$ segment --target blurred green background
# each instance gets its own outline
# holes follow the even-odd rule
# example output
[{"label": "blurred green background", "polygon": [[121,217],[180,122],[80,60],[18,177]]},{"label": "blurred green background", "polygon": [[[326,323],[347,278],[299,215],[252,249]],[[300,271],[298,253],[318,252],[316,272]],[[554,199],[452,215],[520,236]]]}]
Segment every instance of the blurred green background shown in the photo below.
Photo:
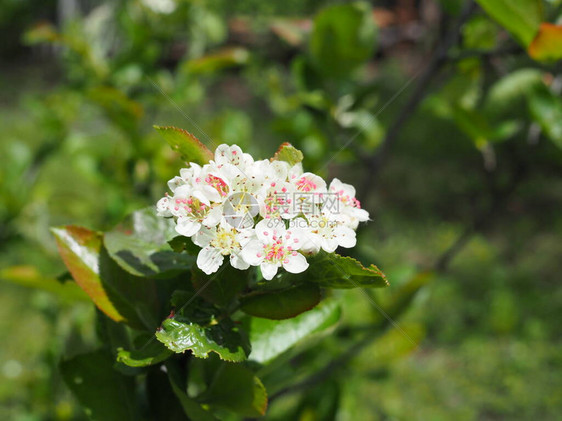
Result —
[{"label": "blurred green background", "polygon": [[[174,125],[187,129],[211,147],[214,142],[236,143],[256,157],[267,158],[286,140],[305,152],[305,168],[355,185],[373,221],[358,230],[359,246],[351,252],[364,262],[375,262],[388,276],[392,286],[367,298],[358,290],[340,294],[345,313],[338,333],[316,345],[320,356],[309,361],[312,366],[339,354],[380,314],[370,300],[385,305],[398,290],[423,286],[392,325],[379,330],[343,363],[324,373],[322,380],[273,398],[266,419],[339,420],[557,419],[562,412],[561,340],[562,304],[562,77],[560,61],[534,61],[525,49],[540,20],[560,24],[562,13],[560,0],[513,2],[525,18],[520,23],[498,1],[426,0],[386,0],[358,3],[323,0],[245,1],[119,0],[0,0],[0,319],[2,335],[0,350],[0,420],[81,419],[85,416],[55,370],[61,357],[92,348],[95,344],[94,308],[67,280],[48,227],[73,223],[101,230],[110,228],[131,211],[156,202],[182,164],[151,126]],[[493,14],[498,3],[503,21]]]}]

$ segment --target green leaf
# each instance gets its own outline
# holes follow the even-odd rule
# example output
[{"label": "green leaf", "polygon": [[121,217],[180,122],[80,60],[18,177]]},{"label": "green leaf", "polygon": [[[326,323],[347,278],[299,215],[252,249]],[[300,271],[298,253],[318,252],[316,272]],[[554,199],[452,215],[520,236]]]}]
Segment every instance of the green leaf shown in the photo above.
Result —
[{"label": "green leaf", "polygon": [[311,309],[319,303],[321,298],[320,288],[316,285],[310,284],[304,284],[302,285],[276,292],[259,292],[241,298],[241,310],[250,315],[260,317],[277,320],[291,318]]},{"label": "green leaf", "polygon": [[153,208],[146,208],[130,214],[119,226],[104,234],[104,244],[109,254],[123,269],[136,276],[151,276],[163,277],[176,275],[181,272],[190,270],[195,261],[194,257],[184,253],[176,253],[167,241],[176,235],[173,220],[157,216]]},{"label": "green leaf", "polygon": [[287,162],[290,166],[294,166],[302,161],[304,157],[301,151],[292,146],[290,143],[286,142],[280,145],[280,146],[274,155],[272,160],[279,160]]},{"label": "green leaf", "polygon": [[507,30],[525,47],[529,46],[536,34],[543,19],[543,9],[541,0],[477,0],[481,7],[495,20]]},{"label": "green leaf", "polygon": [[153,126],[164,138],[172,148],[178,152],[185,161],[192,162],[203,165],[209,162],[214,156],[212,152],[193,135],[185,130],[171,126]]},{"label": "green leaf", "polygon": [[177,362],[168,359],[166,366],[170,383],[174,393],[180,402],[185,414],[190,420],[197,421],[214,421],[217,419],[209,412],[202,408],[200,404],[188,396],[186,392],[186,385],[185,376],[183,376]]},{"label": "green leaf", "polygon": [[125,321],[125,317],[117,310],[103,285],[99,275],[99,266],[100,254],[102,246],[102,235],[82,227],[74,226],[66,226],[50,229],[55,237],[60,255],[76,282],[88,295],[100,310],[113,320],[117,322]]},{"label": "green leaf", "polygon": [[250,317],[244,321],[244,325],[249,334],[252,350],[250,356],[250,360],[263,364],[267,363],[291,348],[310,335],[324,331],[333,326],[339,321],[341,314],[341,310],[338,304],[333,300],[325,300],[316,307],[293,318],[279,321],[272,320],[254,317]]},{"label": "green leaf", "polygon": [[358,2],[357,3],[334,5],[326,8],[316,15],[310,41],[310,52],[312,60],[318,71],[328,76],[339,77],[345,76],[371,57],[375,48],[377,33],[370,6],[366,3]]},{"label": "green leaf", "polygon": [[77,226],[65,226],[52,229],[62,259],[78,285],[87,293],[98,308],[110,318],[117,322],[124,322],[137,329],[152,328],[156,326],[155,322],[157,301],[156,287],[153,280],[135,277],[124,271],[111,259],[102,244],[102,234]]},{"label": "green leaf", "polygon": [[327,253],[322,251],[315,256],[307,257],[310,265],[306,272],[296,275],[288,273],[283,273],[282,277],[292,281],[293,285],[302,282],[312,282],[316,283],[322,287],[332,288],[347,289],[361,287],[375,287],[373,288],[385,287],[389,285],[385,275],[374,265],[365,267],[358,261],[352,258],[339,255],[335,253]]},{"label": "green leaf", "polygon": [[[178,397],[175,390],[172,387],[168,369],[166,366],[167,374],[159,367],[153,367],[147,371],[145,383],[146,391],[146,397],[148,408],[146,416],[146,420],[161,420],[190,421],[186,414],[185,416],[184,406],[180,401],[186,394],[180,390],[177,391],[182,398]],[[192,415],[192,419],[196,418]],[[191,411],[192,414],[195,412]]]},{"label": "green leaf", "polygon": [[205,274],[197,268],[193,269],[191,277],[192,284],[202,297],[211,303],[221,307],[228,307],[233,301],[235,297],[247,287],[248,283],[248,277],[251,271],[242,271],[235,269],[229,265],[211,277]]},{"label": "green leaf", "polygon": [[117,354],[117,361],[131,367],[144,367],[160,363],[173,354],[173,353],[161,343],[152,338],[151,338],[147,344],[138,350],[126,350],[122,348],[119,348]]},{"label": "green leaf", "polygon": [[35,266],[25,265],[8,267],[0,270],[0,279],[19,285],[26,287],[40,289],[54,294],[62,299],[70,302],[75,301],[87,301],[89,296],[75,283],[70,281],[62,283],[56,279],[46,278],[41,275]]},{"label": "green leaf", "polygon": [[562,25],[556,25],[548,23],[541,23],[538,33],[529,46],[528,50],[529,54],[533,59],[543,61],[554,61],[562,59]]},{"label": "green leaf", "polygon": [[93,352],[79,355],[69,360],[62,361],[60,365],[60,371],[65,382],[83,407],[90,418],[96,420],[110,421],[135,420],[139,419],[135,405],[134,378],[125,376],[113,369],[114,360],[110,353],[101,351]]},{"label": "green leaf", "polygon": [[165,320],[162,324],[161,328],[156,332],[156,338],[164,344],[171,350],[177,353],[184,352],[188,350],[192,351],[193,355],[199,358],[207,358],[210,352],[214,352],[218,354],[220,358],[226,361],[240,362],[246,359],[249,352],[249,345],[245,337],[230,319],[225,319],[215,324],[204,326],[186,319],[178,315],[179,320],[170,318]]},{"label": "green leaf", "polygon": [[251,55],[247,49],[240,47],[227,47],[220,50],[189,61],[185,63],[185,71],[196,74],[214,73],[223,69],[242,66],[248,63]]},{"label": "green leaf", "polygon": [[479,149],[488,142],[496,142],[506,140],[514,135],[521,127],[519,123],[511,121],[502,122],[492,125],[485,114],[473,109],[466,109],[460,106],[454,105],[451,109],[453,118],[458,127],[470,137]]},{"label": "green leaf", "polygon": [[468,49],[490,50],[496,47],[498,42],[498,36],[499,28],[488,16],[478,15],[471,18],[462,28],[463,40],[463,46]]},{"label": "green leaf", "polygon": [[197,256],[201,248],[193,243],[193,241],[189,238],[181,235],[177,235],[168,241],[168,243],[174,252],[179,253],[184,251],[188,254],[192,256]]},{"label": "green leaf", "polygon": [[256,417],[263,416],[266,411],[268,402],[266,389],[261,381],[252,371],[240,364],[226,363],[222,363],[218,368],[215,376],[209,387],[202,396],[198,398],[201,402],[230,410],[246,417]]},{"label": "green leaf", "polygon": [[532,117],[540,126],[547,137],[562,150],[562,98],[553,94],[543,85],[541,88],[536,90],[530,97],[529,102],[529,106]]},{"label": "green leaf", "polygon": [[542,80],[543,75],[541,71],[537,69],[527,68],[522,68],[512,72],[498,80],[490,89],[486,99],[486,104],[485,111],[488,115],[517,108],[523,105],[523,101],[527,95],[543,83]]}]

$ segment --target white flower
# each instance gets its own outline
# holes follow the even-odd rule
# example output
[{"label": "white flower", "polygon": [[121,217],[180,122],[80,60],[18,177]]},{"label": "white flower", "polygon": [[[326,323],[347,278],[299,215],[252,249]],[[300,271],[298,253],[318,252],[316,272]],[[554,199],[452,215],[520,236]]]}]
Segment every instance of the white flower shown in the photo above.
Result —
[{"label": "white flower", "polygon": [[168,188],[173,192],[175,192],[175,189],[183,185],[188,185],[193,186],[195,181],[199,178],[202,170],[202,167],[195,163],[190,163],[190,167],[180,169],[180,175],[175,177],[168,181]]},{"label": "white flower", "polygon": [[230,256],[230,262],[233,267],[240,270],[244,270],[249,268],[249,264],[242,259],[240,252],[245,245],[249,242],[254,233],[252,230],[246,230],[238,231],[222,220],[220,224],[214,227],[202,227],[200,231],[192,237],[192,241],[197,245],[202,248],[197,257],[197,265],[201,270],[207,274],[215,273],[222,264],[225,256]]},{"label": "white flower", "polygon": [[265,185],[259,198],[260,208],[260,215],[265,218],[276,218],[281,217],[285,219],[290,219],[296,216],[295,208],[293,205],[296,189],[292,184],[284,181],[273,181]]},{"label": "white flower", "polygon": [[301,213],[305,215],[313,214],[318,212],[324,200],[324,197],[327,191],[326,186],[326,182],[319,176],[309,172],[307,172],[298,176],[294,174],[291,175],[292,179],[290,181],[295,190],[295,194],[293,194],[293,201],[292,205],[293,213],[297,214]]},{"label": "white flower", "polygon": [[233,267],[243,271],[251,266],[260,266],[264,279],[271,280],[281,267],[292,273],[301,273],[309,267],[305,255],[317,253],[321,250],[332,253],[339,247],[352,248],[356,243],[355,230],[359,223],[369,219],[369,213],[362,209],[352,186],[335,179],[329,185],[318,175],[304,171],[300,163],[291,167],[286,161],[255,160],[236,145],[221,144],[215,151],[214,159],[202,166],[192,163],[167,183],[172,195],[167,194],[157,202],[157,215],[164,217],[173,217],[176,223],[175,229],[181,235],[192,238],[193,242],[201,248],[197,258],[197,266],[207,274],[216,273],[227,255]]},{"label": "white flower", "polygon": [[254,218],[259,212],[259,204],[256,198],[251,194],[244,192],[236,192],[229,196],[223,205],[223,215],[227,223],[238,229],[245,228],[250,228],[254,226]]},{"label": "white flower", "polygon": [[[306,253],[317,253],[321,249],[329,253],[334,252],[338,246],[346,248],[353,248],[356,244],[356,232],[345,224],[345,217],[325,211],[321,212],[307,216],[308,222],[308,227],[304,230],[305,236],[301,250]],[[298,218],[290,222],[290,227],[303,228],[302,223],[302,218]]]},{"label": "white flower", "polygon": [[215,153],[215,159],[214,161],[218,168],[221,168],[223,165],[228,164],[239,167],[243,170],[251,166],[254,161],[251,155],[242,152],[241,148],[236,145],[229,146],[225,144],[221,144],[216,148]]},{"label": "white flower", "polygon": [[276,161],[263,160],[255,162],[253,167],[255,172],[263,175],[263,181],[265,184],[269,184],[272,182],[284,181],[287,179],[290,169],[289,164],[283,161]]},{"label": "white flower", "polygon": [[256,224],[255,230],[256,238],[250,241],[242,250],[242,256],[245,261],[253,266],[260,266],[263,277],[267,280],[271,280],[277,273],[279,267],[283,267],[287,271],[293,273],[300,273],[306,270],[309,265],[304,256],[297,251],[300,247],[303,239],[302,234],[299,229],[291,230],[286,230],[282,219],[265,219]]},{"label": "white flower", "polygon": [[191,189],[188,185],[184,185],[177,188],[174,195],[169,201],[169,207],[171,214],[177,218],[176,232],[189,238],[199,231],[203,225],[212,227],[218,224],[222,216],[222,208],[217,205],[212,205],[207,197],[200,191]]},{"label": "white flower", "polygon": [[297,178],[301,176],[304,172],[303,168],[302,163],[297,163],[289,169],[288,177],[289,181]]},{"label": "white flower", "polygon": [[302,192],[313,193],[326,193],[326,182],[319,176],[309,172],[306,172],[299,176],[295,176],[293,173],[294,178],[291,179],[291,182],[296,186],[297,190]]},{"label": "white flower", "polygon": [[196,178],[195,188],[201,190],[209,200],[217,202],[222,202],[229,194],[231,190],[230,184],[227,178],[221,175],[217,169],[207,164],[204,168],[199,177]]},{"label": "white flower", "polygon": [[157,210],[157,214],[158,216],[167,217],[171,217],[172,215],[170,208],[171,201],[169,196],[166,193],[166,196],[162,198],[158,201],[156,206]]},{"label": "white flower", "polygon": [[[339,201],[337,208],[337,212],[344,217],[344,221],[351,229],[356,229],[359,223],[360,222],[369,221],[369,214],[366,210],[362,209],[359,200],[355,199],[356,192],[354,187],[349,184],[343,183],[335,177],[330,184],[329,188],[329,192],[336,195]],[[335,210],[328,209],[333,213]]]}]

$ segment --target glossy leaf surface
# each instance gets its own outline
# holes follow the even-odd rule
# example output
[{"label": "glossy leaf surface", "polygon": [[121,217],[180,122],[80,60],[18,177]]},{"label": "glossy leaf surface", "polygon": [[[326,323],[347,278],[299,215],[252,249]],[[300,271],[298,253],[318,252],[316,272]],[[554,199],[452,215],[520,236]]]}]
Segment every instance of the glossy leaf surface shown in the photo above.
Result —
[{"label": "glossy leaf surface", "polygon": [[279,291],[266,292],[249,295],[241,299],[241,310],[250,315],[260,317],[277,320],[286,319],[296,316],[306,311],[311,309],[318,304],[321,298],[320,290],[317,285],[309,284],[299,286]]},{"label": "glossy leaf surface", "polygon": [[254,317],[249,318],[245,321],[244,325],[248,332],[252,346],[252,352],[250,356],[250,360],[263,364],[267,363],[297,344],[302,340],[310,335],[324,331],[335,325],[339,321],[341,314],[341,310],[339,306],[335,301],[329,300],[325,300],[319,305],[311,310],[301,314],[294,318],[278,321]]},{"label": "glossy leaf surface", "polygon": [[203,402],[210,405],[215,405],[230,410],[247,417],[256,417],[264,415],[266,411],[268,402],[266,389],[261,381],[252,371],[240,364],[226,363],[222,363],[218,368],[215,376],[209,387],[200,399]]},{"label": "glossy leaf surface", "polygon": [[173,220],[157,216],[154,208],[146,208],[141,210],[134,212],[115,228],[104,235],[104,243],[110,255],[123,269],[136,276],[169,276],[185,271],[190,270],[195,261],[194,257],[187,254],[175,252],[167,241],[176,235]]},{"label": "glossy leaf surface", "polygon": [[185,130],[171,126],[153,126],[164,138],[173,149],[178,152],[185,161],[190,162],[194,162],[202,165],[208,163],[214,156],[212,152],[198,139],[193,135]]},{"label": "glossy leaf surface", "polygon": [[304,158],[302,152],[294,147],[288,143],[283,143],[276,152],[271,160],[279,160],[287,162],[291,167],[301,162]]},{"label": "glossy leaf surface", "polygon": [[126,350],[122,348],[119,349],[117,355],[117,361],[122,363],[131,367],[145,367],[159,363],[165,360],[174,353],[172,352],[161,343],[152,337],[149,342],[137,350]]},{"label": "glossy leaf surface", "polygon": [[301,274],[296,275],[285,273],[281,276],[285,279],[290,280],[295,284],[299,282],[313,282],[323,287],[345,289],[364,287],[375,287],[373,288],[385,287],[389,285],[385,275],[374,264],[366,267],[353,258],[332,253],[319,252],[316,256],[308,258],[310,266],[307,270]]},{"label": "glossy leaf surface", "polygon": [[535,37],[543,18],[543,9],[541,0],[477,0],[481,7],[495,20],[512,34],[523,46],[527,47]]}]

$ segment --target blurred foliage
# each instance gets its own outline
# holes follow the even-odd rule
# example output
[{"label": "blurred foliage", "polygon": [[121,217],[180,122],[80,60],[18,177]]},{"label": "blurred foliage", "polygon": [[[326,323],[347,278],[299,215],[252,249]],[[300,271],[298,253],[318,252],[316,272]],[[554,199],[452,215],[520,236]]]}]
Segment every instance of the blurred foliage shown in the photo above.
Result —
[{"label": "blurred foliage", "polygon": [[[49,226],[76,223],[107,231],[131,211],[153,204],[182,163],[151,125],[186,127],[211,149],[218,142],[236,143],[258,156],[271,156],[282,141],[289,141],[303,151],[307,168],[356,184],[374,222],[360,229],[355,259],[377,262],[392,280],[392,287],[366,296],[360,291],[337,291],[331,298],[343,308],[341,321],[330,311],[320,320],[313,311],[301,314],[315,321],[318,332],[313,340],[301,341],[297,330],[275,356],[256,348],[257,372],[270,398],[269,419],[534,419],[555,419],[561,410],[559,309],[562,304],[561,267],[562,144],[561,3],[555,0],[480,1],[460,29],[460,41],[448,50],[445,64],[427,85],[427,93],[401,131],[378,174],[370,173],[368,162],[378,154],[392,124],[401,116],[429,58],[462,17],[468,1],[440,0],[437,8],[414,2],[377,1],[369,3],[310,0],[302,2],[143,0],[53,2],[1,0],[0,147],[0,313],[5,337],[0,352],[0,419],[83,419],[85,414],[62,381],[70,369],[83,370],[78,354],[92,351],[118,327],[87,304],[57,257]],[[166,394],[178,396],[184,408],[193,404],[186,392],[154,370],[147,373],[154,396],[152,419],[179,419]],[[196,394],[201,384],[213,384],[205,366],[194,360],[189,390]],[[107,367],[108,382],[128,382],[130,378],[115,374],[104,355],[95,355],[101,370]],[[236,403],[224,398],[224,420]],[[397,327],[380,314],[373,302],[399,323]],[[74,14],[56,8],[62,4],[78,6]],[[182,381],[181,367],[165,366]],[[251,372],[233,374],[253,382]],[[333,330],[322,336],[322,320]],[[357,344],[364,344],[356,353],[345,354]],[[62,357],[66,362],[60,375],[57,368]]]}]

